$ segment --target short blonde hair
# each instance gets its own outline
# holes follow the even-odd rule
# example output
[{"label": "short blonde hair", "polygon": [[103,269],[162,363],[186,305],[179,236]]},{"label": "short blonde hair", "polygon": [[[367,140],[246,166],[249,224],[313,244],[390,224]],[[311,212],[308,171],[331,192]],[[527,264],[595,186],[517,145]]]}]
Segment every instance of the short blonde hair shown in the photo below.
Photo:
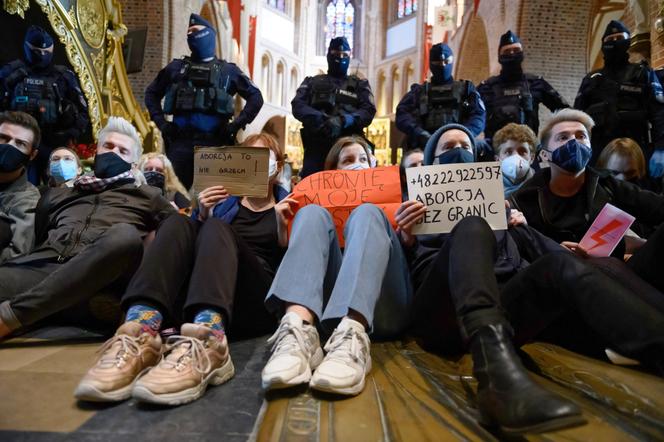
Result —
[{"label": "short blonde hair", "polygon": [[138,162],[143,152],[141,140],[137,130],[131,123],[122,117],[116,116],[110,116],[108,119],[106,124],[97,134],[98,145],[103,145],[108,134],[112,132],[125,135],[131,138],[134,143],[134,149],[133,161],[134,163]]},{"label": "short blonde hair", "polygon": [[556,111],[552,116],[544,125],[541,129],[539,135],[540,143],[541,147],[545,149],[548,147],[548,143],[551,137],[552,130],[555,125],[562,122],[580,122],[586,129],[590,138],[592,129],[595,125],[594,120],[586,113],[577,109],[567,108]]},{"label": "short blonde hair", "polygon": [[163,154],[155,152],[151,152],[146,154],[142,155],[138,163],[138,167],[141,172],[144,172],[145,165],[152,159],[158,159],[163,163],[164,167],[165,182],[164,189],[166,193],[175,192],[179,192],[185,196],[189,195],[187,190],[184,187],[178,178],[175,172],[171,161]]}]

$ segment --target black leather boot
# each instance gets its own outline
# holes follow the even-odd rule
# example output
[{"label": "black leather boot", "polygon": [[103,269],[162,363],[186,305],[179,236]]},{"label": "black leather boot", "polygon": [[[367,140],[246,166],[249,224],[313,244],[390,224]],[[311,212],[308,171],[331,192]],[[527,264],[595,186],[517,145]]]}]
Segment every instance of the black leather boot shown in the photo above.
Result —
[{"label": "black leather boot", "polygon": [[585,423],[579,406],[539,386],[527,373],[514,349],[509,330],[505,325],[488,325],[480,328],[471,338],[471,352],[473,360],[473,374],[479,383],[477,397],[478,407],[484,424],[491,426],[498,425],[507,433],[543,432]]}]

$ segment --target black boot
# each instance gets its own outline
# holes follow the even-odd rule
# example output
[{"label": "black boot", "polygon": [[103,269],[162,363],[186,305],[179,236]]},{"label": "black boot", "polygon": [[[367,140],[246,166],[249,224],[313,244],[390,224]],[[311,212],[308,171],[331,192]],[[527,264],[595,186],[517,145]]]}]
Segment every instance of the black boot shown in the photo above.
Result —
[{"label": "black boot", "polygon": [[473,360],[473,373],[478,382],[477,400],[483,423],[489,425],[498,425],[507,433],[542,432],[581,424],[585,422],[577,405],[543,388],[533,381],[526,371],[514,349],[508,328],[503,325],[489,325],[481,328],[471,336],[471,352]]}]

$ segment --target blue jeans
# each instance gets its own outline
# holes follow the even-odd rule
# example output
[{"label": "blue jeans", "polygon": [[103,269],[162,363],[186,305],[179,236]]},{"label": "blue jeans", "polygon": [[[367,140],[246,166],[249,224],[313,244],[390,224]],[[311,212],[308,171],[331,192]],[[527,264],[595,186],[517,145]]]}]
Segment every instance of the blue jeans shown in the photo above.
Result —
[{"label": "blue jeans", "polygon": [[409,325],[412,290],[407,263],[397,236],[381,209],[371,204],[363,204],[352,211],[344,229],[345,247],[343,254],[339,245],[333,220],[328,211],[318,205],[309,205],[299,210],[294,219],[288,248],[266,298],[267,309],[278,310],[286,302],[305,306],[314,313],[323,326],[327,328],[348,314],[349,309],[359,312],[367,321],[375,336],[390,337],[399,334]]}]

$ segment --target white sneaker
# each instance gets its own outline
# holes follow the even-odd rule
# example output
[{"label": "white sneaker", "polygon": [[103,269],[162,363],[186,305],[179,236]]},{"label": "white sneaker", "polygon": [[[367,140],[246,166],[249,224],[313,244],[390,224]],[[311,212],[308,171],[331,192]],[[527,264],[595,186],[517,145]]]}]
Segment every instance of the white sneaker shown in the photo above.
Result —
[{"label": "white sneaker", "polygon": [[310,382],[310,387],[315,390],[346,395],[355,395],[360,393],[364,387],[366,374],[371,372],[370,340],[362,324],[349,318],[343,318],[325,345],[326,356],[315,372]]},{"label": "white sneaker", "polygon": [[265,390],[272,389],[285,388],[309,382],[312,371],[321,363],[323,356],[318,333],[315,327],[310,325],[304,325],[302,318],[293,311],[283,316],[279,327],[267,342],[272,345],[272,355],[262,371],[262,385]]}]

